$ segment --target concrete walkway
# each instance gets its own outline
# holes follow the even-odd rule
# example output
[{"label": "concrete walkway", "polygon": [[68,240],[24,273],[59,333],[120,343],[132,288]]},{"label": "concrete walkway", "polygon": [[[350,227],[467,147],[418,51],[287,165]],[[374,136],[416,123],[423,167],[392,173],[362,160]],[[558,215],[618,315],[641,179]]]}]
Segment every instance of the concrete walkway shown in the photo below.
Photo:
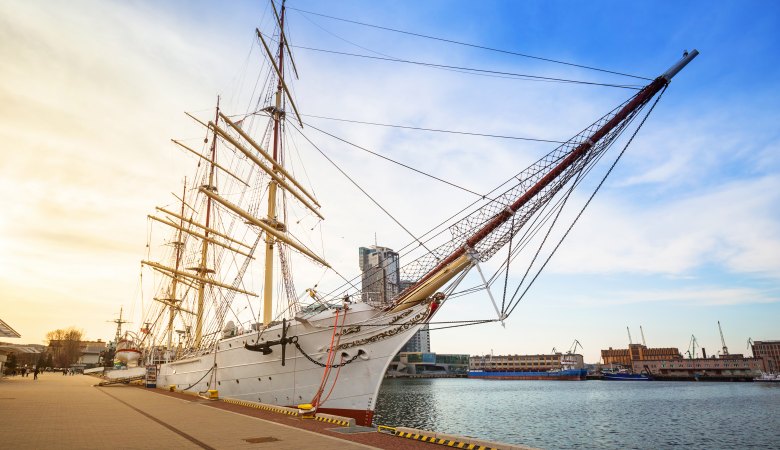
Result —
[{"label": "concrete walkway", "polygon": [[90,449],[187,449],[207,448],[230,449],[292,449],[315,448],[319,450],[336,449],[364,449],[373,447],[282,424],[207,406],[208,401],[186,400],[124,385],[99,388],[93,387],[99,380],[93,377],[81,375],[67,376],[61,374],[43,373],[34,381],[32,375],[26,378],[7,377],[0,380],[0,448],[15,449],[67,448]]}]

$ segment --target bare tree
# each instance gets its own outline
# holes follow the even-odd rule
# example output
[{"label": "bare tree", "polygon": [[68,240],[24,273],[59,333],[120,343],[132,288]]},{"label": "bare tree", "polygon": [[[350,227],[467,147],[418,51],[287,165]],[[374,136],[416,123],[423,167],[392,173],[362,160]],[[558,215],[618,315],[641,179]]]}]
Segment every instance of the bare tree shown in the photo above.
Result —
[{"label": "bare tree", "polygon": [[54,361],[57,367],[68,367],[77,362],[81,355],[80,348],[80,342],[83,335],[83,331],[72,327],[65,329],[58,329],[47,333],[47,338],[49,346],[53,354]]}]

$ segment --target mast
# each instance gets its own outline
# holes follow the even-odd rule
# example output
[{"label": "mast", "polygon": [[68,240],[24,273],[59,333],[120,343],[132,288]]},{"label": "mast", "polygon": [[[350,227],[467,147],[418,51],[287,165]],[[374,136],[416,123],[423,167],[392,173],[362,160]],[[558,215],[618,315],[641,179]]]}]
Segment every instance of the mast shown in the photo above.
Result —
[{"label": "mast", "polygon": [[[205,278],[207,273],[212,272],[207,267],[208,246],[209,242],[208,239],[209,233],[212,198],[206,195],[206,215],[204,227],[204,234],[207,239],[202,240],[200,265],[196,269],[201,278]],[[196,322],[194,347],[199,348],[201,344],[202,335],[204,304],[205,287],[207,283],[202,279],[198,286],[198,297],[196,313]],[[211,147],[211,161],[209,172],[209,179],[208,184],[205,189],[212,192],[216,191],[214,181],[216,158],[216,150],[217,134],[215,130],[213,133]],[[215,124],[219,117],[219,103],[220,99],[218,95],[215,116]]]},{"label": "mast", "polygon": [[115,345],[118,343],[121,337],[121,328],[122,324],[127,323],[129,322],[122,319],[123,310],[123,307],[120,307],[120,314],[119,319],[116,319],[111,322],[117,323],[117,327],[115,337],[115,342],[114,340]]},{"label": "mast", "polygon": [[[284,0],[281,7],[280,22],[280,35],[278,53],[278,75],[277,90],[275,96],[275,105],[273,111],[274,128],[273,133],[273,171],[278,174],[278,168],[280,146],[279,137],[281,120],[283,116],[281,109],[284,67],[283,68],[284,44],[285,38],[283,30],[286,9]],[[264,276],[263,323],[266,327],[272,322],[273,295],[273,255],[275,240],[271,233],[266,233],[265,271]],[[276,204],[277,182],[273,179],[269,185],[267,216],[268,224],[277,228],[284,227],[277,220]]]},{"label": "mast", "polygon": [[[169,317],[167,333],[167,344],[166,349],[170,352],[172,345],[172,338],[174,321],[178,299],[177,294],[178,276],[174,276],[172,279],[168,300],[169,304]],[[184,216],[184,210],[186,195],[186,177],[183,188],[181,211],[180,216],[180,228],[177,235],[177,239],[174,244],[176,249],[175,270],[180,270],[181,254],[184,244],[182,238],[182,232]]]},{"label": "mast", "polygon": [[570,167],[583,157],[603,138],[616,128],[669,84],[672,78],[693,59],[700,53],[696,50],[684,53],[683,58],[645,87],[609,120],[575,148],[535,184],[513,202],[487,222],[466,240],[465,244],[455,250],[424,275],[399,298],[393,311],[404,309],[424,300],[459,273],[474,264],[470,254],[479,243],[506,222],[510,220],[518,210],[531,201]]}]

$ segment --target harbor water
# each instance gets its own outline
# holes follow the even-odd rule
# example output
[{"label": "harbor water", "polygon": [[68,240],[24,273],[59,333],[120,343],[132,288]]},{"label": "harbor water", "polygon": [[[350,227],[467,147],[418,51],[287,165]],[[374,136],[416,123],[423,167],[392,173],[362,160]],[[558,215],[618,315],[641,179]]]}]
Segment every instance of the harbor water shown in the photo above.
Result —
[{"label": "harbor water", "polygon": [[403,426],[476,437],[508,443],[522,444],[545,449],[655,449],[674,448],[697,449],[780,449],[780,383],[575,381],[479,380],[480,379],[385,379],[380,390],[374,422],[379,425]]}]

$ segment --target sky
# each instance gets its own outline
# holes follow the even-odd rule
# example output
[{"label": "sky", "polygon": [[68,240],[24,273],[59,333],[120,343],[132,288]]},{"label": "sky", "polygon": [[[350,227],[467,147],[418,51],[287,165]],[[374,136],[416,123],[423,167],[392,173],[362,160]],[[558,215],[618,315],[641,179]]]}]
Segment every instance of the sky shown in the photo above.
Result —
[{"label": "sky", "polygon": [[[289,35],[300,77],[292,89],[303,114],[423,127],[564,141],[630,96],[630,89],[522,81],[319,53],[305,47],[605,83],[636,84],[635,79],[350,24],[300,10],[473,44],[654,78],[679,59],[685,49],[702,52],[673,82],[611,177],[505,326],[494,324],[437,331],[431,335],[432,350],[439,353],[514,354],[565,351],[578,339],[587,362],[597,362],[600,349],[627,347],[629,326],[634,343],[641,341],[640,325],[649,346],[687,348],[692,334],[711,355],[720,349],[719,320],[730,351],[747,353],[746,340],[780,339],[780,83],[780,5],[772,1],[663,3],[544,1],[510,2],[412,1],[340,2],[289,1]],[[0,1],[0,254],[0,317],[22,335],[18,343],[44,343],[46,332],[74,325],[89,339],[111,339],[120,306],[137,326],[141,316],[140,260],[146,256],[147,214],[169,201],[192,163],[169,139],[199,140],[203,135],[183,113],[211,114],[218,94],[226,111],[246,112],[260,56],[253,29],[271,29],[266,2]],[[548,144],[380,128],[307,117],[306,121],[356,143],[477,192],[487,192],[554,147]],[[401,249],[410,238],[349,184],[315,150],[300,148],[307,181],[323,204],[323,253],[343,273],[357,275],[357,247],[375,244]],[[474,197],[379,160],[309,129],[307,133],[411,231],[420,234]],[[485,292],[449,303],[436,318],[443,321],[494,317]],[[296,283],[301,289],[318,281],[304,278]],[[517,268],[510,278],[515,283],[523,270]]]}]

